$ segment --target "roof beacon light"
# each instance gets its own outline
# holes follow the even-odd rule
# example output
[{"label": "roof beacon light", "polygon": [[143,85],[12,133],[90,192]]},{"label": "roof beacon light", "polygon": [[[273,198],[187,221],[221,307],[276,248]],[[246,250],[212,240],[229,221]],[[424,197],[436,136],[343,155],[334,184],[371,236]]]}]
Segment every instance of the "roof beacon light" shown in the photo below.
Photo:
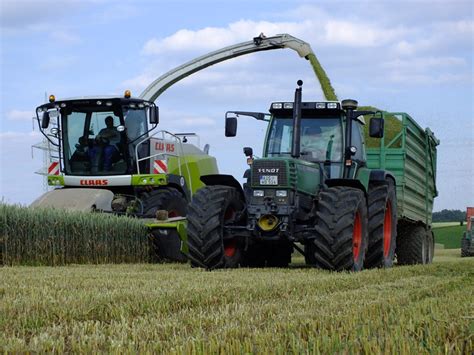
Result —
[{"label": "roof beacon light", "polygon": [[50,95],[49,98],[49,102],[51,103],[55,102],[55,96],[54,95]]},{"label": "roof beacon light", "polygon": [[130,90],[126,90],[124,94],[124,97],[127,98],[127,99],[131,97],[131,91]]}]

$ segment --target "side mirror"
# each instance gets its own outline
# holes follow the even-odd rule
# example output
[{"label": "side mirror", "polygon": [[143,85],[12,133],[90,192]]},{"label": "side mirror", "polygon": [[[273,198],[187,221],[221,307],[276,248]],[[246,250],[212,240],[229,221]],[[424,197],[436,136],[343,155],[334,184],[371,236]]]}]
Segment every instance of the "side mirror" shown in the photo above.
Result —
[{"label": "side mirror", "polygon": [[237,118],[235,117],[226,117],[225,126],[225,136],[228,137],[235,137],[237,132]]},{"label": "side mirror", "polygon": [[253,149],[250,147],[245,147],[244,146],[243,151],[245,155],[245,156],[249,157],[253,156]]},{"label": "side mirror", "polygon": [[151,106],[150,109],[150,113],[149,120],[150,124],[158,124],[159,122],[159,110],[158,106]]},{"label": "side mirror", "polygon": [[374,117],[370,119],[369,132],[369,136],[375,138],[382,138],[384,135],[384,119],[381,117]]},{"label": "side mirror", "polygon": [[45,129],[48,128],[50,120],[50,116],[48,111],[44,111],[44,112],[42,117],[41,128]]}]

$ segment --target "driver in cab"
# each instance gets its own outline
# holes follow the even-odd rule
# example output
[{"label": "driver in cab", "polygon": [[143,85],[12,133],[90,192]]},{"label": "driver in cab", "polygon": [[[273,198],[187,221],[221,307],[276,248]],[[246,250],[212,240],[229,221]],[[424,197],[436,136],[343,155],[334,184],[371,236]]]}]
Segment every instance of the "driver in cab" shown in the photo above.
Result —
[{"label": "driver in cab", "polygon": [[92,166],[93,170],[100,170],[100,164],[103,158],[103,167],[104,171],[110,171],[112,167],[112,163],[114,159],[119,153],[117,146],[120,142],[120,134],[114,125],[114,120],[112,116],[106,116],[105,121],[106,127],[101,130],[95,138],[95,144],[93,148],[89,150],[90,154],[90,158],[92,162]]}]

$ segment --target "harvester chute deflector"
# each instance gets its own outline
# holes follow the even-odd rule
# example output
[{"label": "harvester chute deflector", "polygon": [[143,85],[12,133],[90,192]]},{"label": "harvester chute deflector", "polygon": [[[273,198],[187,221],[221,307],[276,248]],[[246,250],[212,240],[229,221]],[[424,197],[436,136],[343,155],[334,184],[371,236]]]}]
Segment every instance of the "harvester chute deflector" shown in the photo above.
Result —
[{"label": "harvester chute deflector", "polygon": [[236,57],[261,51],[289,48],[297,52],[299,56],[308,59],[307,57],[314,54],[309,44],[288,34],[282,34],[266,37],[262,33],[259,37],[255,37],[252,41],[248,41],[226,47],[199,57],[169,71],[158,78],[145,89],[139,97],[148,101],[154,101],[168,88],[182,79],[194,73],[213,65]]}]

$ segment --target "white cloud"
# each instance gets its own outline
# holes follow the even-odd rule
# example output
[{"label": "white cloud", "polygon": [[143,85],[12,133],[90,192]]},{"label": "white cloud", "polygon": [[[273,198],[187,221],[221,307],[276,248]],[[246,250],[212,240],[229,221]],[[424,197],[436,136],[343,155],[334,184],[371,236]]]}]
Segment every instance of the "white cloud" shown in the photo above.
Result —
[{"label": "white cloud", "polygon": [[427,70],[440,67],[450,67],[454,69],[459,69],[460,66],[465,66],[467,61],[463,58],[457,57],[420,57],[422,58],[402,59],[397,59],[387,62],[381,65],[390,69],[402,69],[414,71]]},{"label": "white cloud", "polygon": [[32,118],[36,117],[34,112],[32,111],[26,111],[13,109],[6,113],[6,118],[11,121],[31,122]]},{"label": "white cloud", "polygon": [[407,32],[407,30],[398,28],[392,29],[387,29],[368,24],[353,22],[336,20],[329,20],[325,26],[325,35],[324,40],[329,44],[352,47],[371,47],[380,46],[400,37]]}]

